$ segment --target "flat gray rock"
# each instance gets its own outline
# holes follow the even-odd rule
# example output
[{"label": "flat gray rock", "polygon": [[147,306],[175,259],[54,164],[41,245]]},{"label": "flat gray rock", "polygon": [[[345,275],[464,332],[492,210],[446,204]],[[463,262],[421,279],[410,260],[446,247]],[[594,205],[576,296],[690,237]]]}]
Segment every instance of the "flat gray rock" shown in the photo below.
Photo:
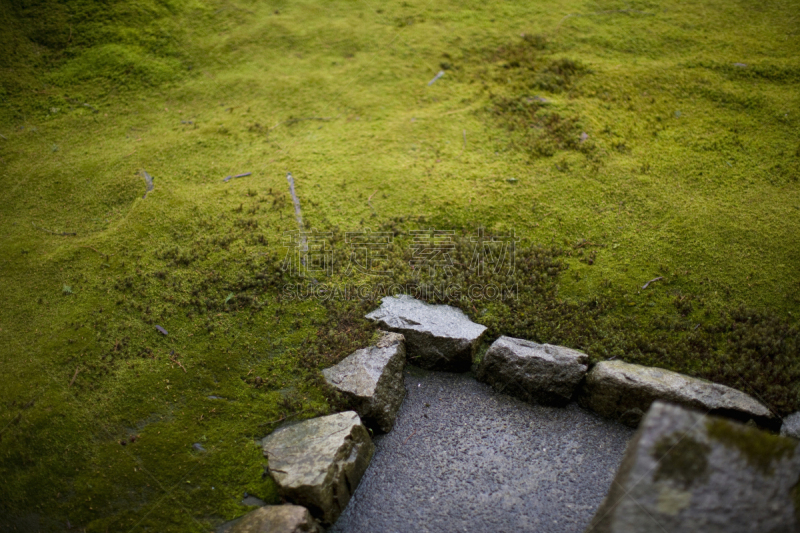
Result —
[{"label": "flat gray rock", "polygon": [[312,515],[326,524],[333,523],[346,506],[353,492],[358,485],[374,453],[374,447],[367,430],[353,410],[341,413],[312,419],[278,428],[263,440],[263,451],[269,462],[269,472],[278,485],[279,493],[290,501],[308,508]]},{"label": "flat gray rock", "polygon": [[708,416],[676,405],[654,402],[630,444],[610,490],[587,531],[594,533],[677,533],[692,532],[715,533],[762,533],[793,532],[798,530],[795,505],[800,465],[800,442],[778,436],[723,418]]},{"label": "flat gray rock", "polygon": [[783,419],[780,433],[782,436],[791,437],[796,439],[800,439],[800,412],[796,412],[790,415],[789,415]]},{"label": "flat gray rock", "polygon": [[333,367],[323,370],[324,377],[329,384],[349,398],[365,425],[383,432],[388,432],[392,429],[397,412],[405,395],[405,389],[403,383],[403,373],[406,357],[404,336],[400,334],[383,332],[381,339],[373,346],[358,350]]},{"label": "flat gray rock", "polygon": [[502,336],[494,342],[484,356],[477,370],[477,378],[487,383],[497,390],[517,397],[525,401],[551,405],[562,405],[568,402],[588,369],[589,358],[585,353],[565,347],[536,343],[526,340]]},{"label": "flat gray rock", "polygon": [[466,371],[470,369],[475,351],[480,340],[487,328],[473,322],[459,309],[444,305],[431,305],[407,295],[401,295],[396,297],[384,297],[379,308],[366,315],[367,319],[375,321],[388,330],[404,334],[406,342],[407,355],[409,362],[426,369],[453,371]]},{"label": "flat gray rock", "polygon": [[295,505],[270,505],[251,512],[239,519],[233,527],[229,529],[229,533],[322,533],[322,529],[306,508]]},{"label": "flat gray rock", "polygon": [[635,428],[654,400],[667,401],[702,411],[746,421],[752,419],[761,425],[772,427],[777,424],[769,409],[750,396],[733,388],[662,369],[626,363],[621,361],[604,361],[595,365],[587,374],[585,384],[579,399],[582,406],[589,408],[604,416],[616,419]]}]

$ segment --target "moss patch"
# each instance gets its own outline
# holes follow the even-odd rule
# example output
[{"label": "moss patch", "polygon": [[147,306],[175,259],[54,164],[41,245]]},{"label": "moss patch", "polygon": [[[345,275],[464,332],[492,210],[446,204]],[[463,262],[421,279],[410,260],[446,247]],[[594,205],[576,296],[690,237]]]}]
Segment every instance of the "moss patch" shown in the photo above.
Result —
[{"label": "moss patch", "polygon": [[766,433],[755,428],[745,426],[720,419],[715,418],[708,421],[706,425],[709,437],[715,440],[730,449],[738,450],[750,466],[756,469],[765,476],[771,476],[774,472],[774,466],[782,460],[793,458],[798,443],[792,439]]},{"label": "moss patch", "polygon": [[659,463],[654,476],[654,481],[669,479],[681,485],[687,491],[694,483],[701,482],[707,478],[708,472],[708,455],[711,450],[709,445],[696,439],[691,435],[678,432],[665,436],[655,443],[651,453],[653,458]]}]

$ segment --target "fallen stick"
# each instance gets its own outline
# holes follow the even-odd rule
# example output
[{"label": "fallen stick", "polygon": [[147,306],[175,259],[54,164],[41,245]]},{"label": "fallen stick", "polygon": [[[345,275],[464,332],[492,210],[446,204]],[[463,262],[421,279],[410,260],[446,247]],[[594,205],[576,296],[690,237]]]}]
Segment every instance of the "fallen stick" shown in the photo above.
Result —
[{"label": "fallen stick", "polygon": [[375,211],[371,203],[371,200],[373,197],[378,191],[379,190],[375,190],[368,198],[368,204],[372,212],[375,213]]},{"label": "fallen stick", "polygon": [[69,387],[71,387],[74,383],[79,372],[79,365],[76,369],[74,374],[69,384]]},{"label": "fallen stick", "polygon": [[429,81],[427,85],[430,86],[433,84],[438,80],[445,74],[445,70],[440,70],[435,76],[434,78]]},{"label": "fallen stick", "polygon": [[173,361],[179,365],[182,370],[186,373],[187,373],[187,371],[180,361],[176,357],[171,360]]},{"label": "fallen stick", "polygon": [[652,283],[663,279],[663,277],[659,276],[659,277],[652,279],[645,283],[642,287],[642,289],[645,289]]},{"label": "fallen stick", "polygon": [[287,179],[290,188],[290,192],[294,206],[295,213],[300,235],[300,245],[301,257],[304,265],[304,254],[308,251],[308,247],[303,225],[300,203],[296,193],[294,180],[291,172],[287,172]]},{"label": "fallen stick", "polygon": [[236,175],[230,175],[223,179],[223,182],[227,182],[231,180],[231,179],[245,177],[249,176],[253,173],[249,172],[248,172]]}]

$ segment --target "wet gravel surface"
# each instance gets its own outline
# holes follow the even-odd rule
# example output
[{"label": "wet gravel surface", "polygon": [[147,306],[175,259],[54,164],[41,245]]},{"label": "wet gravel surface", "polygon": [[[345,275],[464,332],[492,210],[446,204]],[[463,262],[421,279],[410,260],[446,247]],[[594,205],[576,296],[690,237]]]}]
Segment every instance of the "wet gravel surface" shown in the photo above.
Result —
[{"label": "wet gravel surface", "polygon": [[412,368],[405,370],[407,395],[392,433],[375,438],[376,451],[369,468],[344,513],[329,531],[339,533],[384,532],[511,532],[526,531],[549,532],[583,532],[606,493],[633,431],[623,425],[600,418],[572,403],[563,409],[530,405],[494,391],[469,375],[432,372]]}]

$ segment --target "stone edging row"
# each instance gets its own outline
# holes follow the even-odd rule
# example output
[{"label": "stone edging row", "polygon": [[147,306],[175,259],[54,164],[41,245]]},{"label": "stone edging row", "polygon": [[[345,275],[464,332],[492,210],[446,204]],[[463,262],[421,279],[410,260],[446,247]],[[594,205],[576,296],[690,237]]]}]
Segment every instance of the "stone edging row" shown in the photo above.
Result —
[{"label": "stone edging row", "polygon": [[[387,330],[375,345],[357,351],[322,373],[328,383],[348,398],[354,410],[280,427],[262,441],[264,454],[269,460],[269,471],[284,498],[298,505],[266,506],[243,517],[229,533],[284,532],[317,532],[334,523],[345,508],[371,460],[374,449],[368,430],[390,432],[404,397],[403,371],[406,360],[428,370],[468,371],[487,327],[472,322],[461,310],[445,305],[431,305],[403,295],[384,298],[381,307],[365,316]],[[588,355],[577,350],[502,336],[491,345],[476,368],[476,377],[498,390],[526,401],[561,406],[575,399],[583,407],[636,428],[652,405],[667,403],[752,424],[775,431],[781,427],[781,420],[755,399],[736,389],[666,370],[616,361],[601,361],[590,368]],[[781,433],[800,438],[800,414],[795,424],[784,424]],[[668,408],[654,406],[647,418],[652,421],[655,412],[670,412]]]}]

